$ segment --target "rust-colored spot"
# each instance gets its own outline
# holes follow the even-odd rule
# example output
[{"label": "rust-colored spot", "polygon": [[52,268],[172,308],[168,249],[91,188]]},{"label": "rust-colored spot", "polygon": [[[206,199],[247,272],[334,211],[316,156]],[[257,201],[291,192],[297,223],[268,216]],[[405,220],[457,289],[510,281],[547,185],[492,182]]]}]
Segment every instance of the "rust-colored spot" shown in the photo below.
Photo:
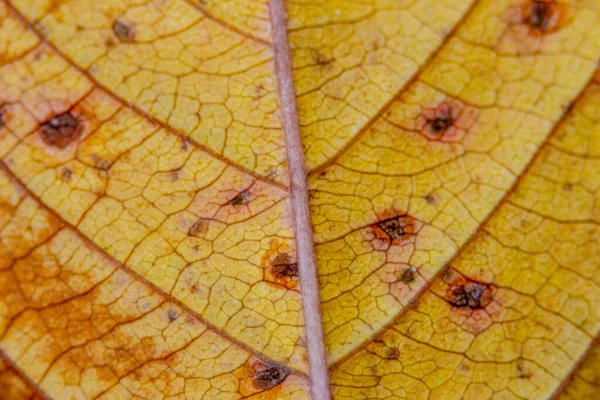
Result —
[{"label": "rust-colored spot", "polygon": [[48,121],[41,125],[42,140],[48,145],[62,149],[66,148],[70,144],[75,141],[81,136],[83,128],[76,116],[69,112],[67,112],[53,117]]},{"label": "rust-colored spot", "polygon": [[257,389],[264,390],[268,390],[278,385],[284,381],[290,373],[290,369],[282,365],[273,363],[269,363],[262,368],[256,371],[254,375],[253,380],[254,385]]},{"label": "rust-colored spot", "polygon": [[114,33],[119,40],[123,42],[130,42],[135,40],[136,32],[132,26],[122,21],[116,20],[113,25],[112,29]]},{"label": "rust-colored spot", "polygon": [[477,309],[484,308],[491,303],[493,295],[492,291],[489,285],[486,284],[468,280],[463,278],[459,278],[448,285],[448,292],[446,296],[446,300],[455,307],[467,307],[471,309]]},{"label": "rust-colored spot", "polygon": [[249,194],[248,191],[242,191],[230,200],[229,200],[228,204],[234,206],[238,206],[245,205],[248,201]]},{"label": "rust-colored spot", "polygon": [[400,242],[409,236],[414,234],[416,230],[415,227],[415,223],[414,219],[406,215],[401,215],[395,217],[389,218],[376,223],[377,224],[372,225],[373,231],[377,238],[386,240],[396,244]]},{"label": "rust-colored spot", "polygon": [[208,230],[208,223],[205,219],[200,219],[191,226],[188,231],[188,235],[191,236],[198,237],[202,237]]}]

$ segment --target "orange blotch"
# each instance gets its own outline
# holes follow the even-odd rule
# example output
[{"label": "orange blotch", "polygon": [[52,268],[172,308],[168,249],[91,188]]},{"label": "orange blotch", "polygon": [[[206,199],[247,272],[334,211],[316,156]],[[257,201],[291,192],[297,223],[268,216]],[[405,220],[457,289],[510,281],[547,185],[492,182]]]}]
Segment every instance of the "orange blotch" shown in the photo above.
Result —
[{"label": "orange blotch", "polygon": [[269,248],[262,257],[261,266],[263,269],[263,280],[269,283],[277,285],[277,287],[284,287],[288,289],[297,289],[298,283],[298,266],[292,255],[294,253],[288,244],[276,240],[272,240]]},{"label": "orange blotch", "polygon": [[432,108],[425,108],[418,119],[417,125],[421,134],[431,140],[449,142],[460,141],[468,129],[472,128],[476,121],[477,117],[477,110],[471,107],[466,106],[460,102],[455,100],[447,100]]}]

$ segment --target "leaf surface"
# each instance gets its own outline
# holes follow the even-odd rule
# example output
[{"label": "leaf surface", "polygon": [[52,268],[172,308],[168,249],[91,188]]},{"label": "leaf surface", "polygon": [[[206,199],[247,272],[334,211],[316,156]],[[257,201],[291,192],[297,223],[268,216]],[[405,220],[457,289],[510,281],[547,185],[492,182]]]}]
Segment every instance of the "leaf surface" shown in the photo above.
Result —
[{"label": "leaf surface", "polygon": [[[327,386],[335,399],[594,398],[598,395],[597,338],[599,332],[600,196],[600,77],[596,71],[600,54],[600,6],[596,0],[562,1],[487,0],[347,1],[288,0],[286,30],[277,0],[229,1],[157,0],[150,1],[14,0],[0,2],[0,348],[0,398],[105,399],[174,398],[328,398]],[[322,345],[332,384],[325,373],[316,374]],[[314,250],[319,292],[310,284]]]}]

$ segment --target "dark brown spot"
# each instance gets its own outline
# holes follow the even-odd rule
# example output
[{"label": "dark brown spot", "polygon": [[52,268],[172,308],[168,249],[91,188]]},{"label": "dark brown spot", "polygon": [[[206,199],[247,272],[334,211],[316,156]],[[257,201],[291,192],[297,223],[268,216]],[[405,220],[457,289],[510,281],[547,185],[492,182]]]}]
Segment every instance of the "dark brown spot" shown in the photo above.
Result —
[{"label": "dark brown spot", "polygon": [[284,381],[290,373],[290,371],[287,367],[277,364],[272,363],[265,365],[265,367],[255,372],[253,379],[255,387],[261,390],[268,390],[278,385]]},{"label": "dark brown spot", "polygon": [[543,32],[547,31],[552,18],[552,12],[551,4],[546,1],[533,1],[529,8],[529,12],[527,17],[527,21],[530,26],[535,29],[539,30]]},{"label": "dark brown spot", "polygon": [[411,222],[408,217],[404,216],[400,216],[398,217],[390,218],[379,222],[376,224],[378,228],[382,230],[388,238],[392,241],[396,239],[400,239],[407,235],[414,233],[414,226]]},{"label": "dark brown spot", "polygon": [[66,181],[70,181],[72,177],[73,172],[72,171],[70,168],[64,168],[61,173],[61,178],[65,180]]},{"label": "dark brown spot", "polygon": [[568,192],[572,191],[573,187],[571,183],[567,183],[563,184],[563,190],[567,192]]},{"label": "dark brown spot", "polygon": [[172,309],[171,309],[167,311],[167,316],[170,322],[173,322],[177,317],[177,311]]},{"label": "dark brown spot", "polygon": [[191,236],[198,237],[202,237],[208,230],[208,223],[206,220],[200,219],[192,225],[188,231],[188,235]]},{"label": "dark brown spot", "polygon": [[388,348],[386,351],[385,358],[390,360],[394,359],[398,359],[398,358],[400,355],[400,351],[396,348]]},{"label": "dark brown spot", "polygon": [[439,134],[444,132],[448,130],[449,128],[453,126],[453,119],[450,115],[446,114],[441,114],[443,115],[439,115],[435,118],[429,123],[430,131],[435,134]]},{"label": "dark brown spot", "polygon": [[134,40],[136,35],[134,28],[128,24],[122,21],[115,21],[112,27],[112,29],[117,38],[122,42],[130,42]]},{"label": "dark brown spot", "polygon": [[399,279],[400,281],[408,284],[414,282],[416,278],[417,273],[417,269],[414,267],[409,267],[399,273]]},{"label": "dark brown spot", "polygon": [[326,56],[318,50],[314,49],[313,48],[312,53],[313,59],[316,64],[320,66],[327,66],[333,62],[335,60],[332,58],[330,58]]},{"label": "dark brown spot", "polygon": [[425,196],[425,200],[426,200],[428,204],[432,205],[437,203],[437,196],[434,194],[432,193]]},{"label": "dark brown spot", "polygon": [[544,35],[558,31],[567,21],[568,8],[563,4],[559,4],[554,0],[533,0],[525,3],[522,8],[522,15],[523,23],[529,28],[530,34]]},{"label": "dark brown spot", "polygon": [[229,205],[236,206],[240,206],[246,204],[248,200],[249,195],[247,191],[243,191],[238,194],[229,201]]},{"label": "dark brown spot", "polygon": [[296,279],[298,276],[298,267],[297,263],[291,261],[291,257],[286,253],[278,253],[273,262],[271,268],[271,272],[275,278],[281,279],[286,278],[291,278]]},{"label": "dark brown spot", "polygon": [[55,116],[41,125],[42,138],[45,143],[51,146],[63,149],[80,137],[83,129],[77,118],[71,113],[71,112],[68,112]]},{"label": "dark brown spot", "polygon": [[468,281],[470,282],[460,282],[449,285],[448,289],[449,291],[447,298],[452,305],[456,307],[467,307],[473,309],[485,308],[492,301],[492,293],[488,285],[481,283]]}]

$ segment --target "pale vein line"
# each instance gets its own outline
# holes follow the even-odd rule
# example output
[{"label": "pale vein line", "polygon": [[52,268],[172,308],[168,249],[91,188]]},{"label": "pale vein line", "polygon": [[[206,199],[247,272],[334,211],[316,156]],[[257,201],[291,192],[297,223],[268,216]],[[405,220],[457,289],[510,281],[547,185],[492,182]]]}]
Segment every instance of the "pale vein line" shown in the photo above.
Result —
[{"label": "pale vein line", "polygon": [[308,197],[308,190],[306,170],[298,120],[296,98],[287,33],[287,18],[283,0],[269,0],[270,5],[279,96],[288,163],[288,169],[290,185],[290,202],[294,225],[298,264],[303,304],[303,311],[305,326],[305,337],[309,363],[309,371],[311,382],[311,395],[314,400],[329,400],[331,396],[321,314],[320,297],[315,258],[313,236]]}]

